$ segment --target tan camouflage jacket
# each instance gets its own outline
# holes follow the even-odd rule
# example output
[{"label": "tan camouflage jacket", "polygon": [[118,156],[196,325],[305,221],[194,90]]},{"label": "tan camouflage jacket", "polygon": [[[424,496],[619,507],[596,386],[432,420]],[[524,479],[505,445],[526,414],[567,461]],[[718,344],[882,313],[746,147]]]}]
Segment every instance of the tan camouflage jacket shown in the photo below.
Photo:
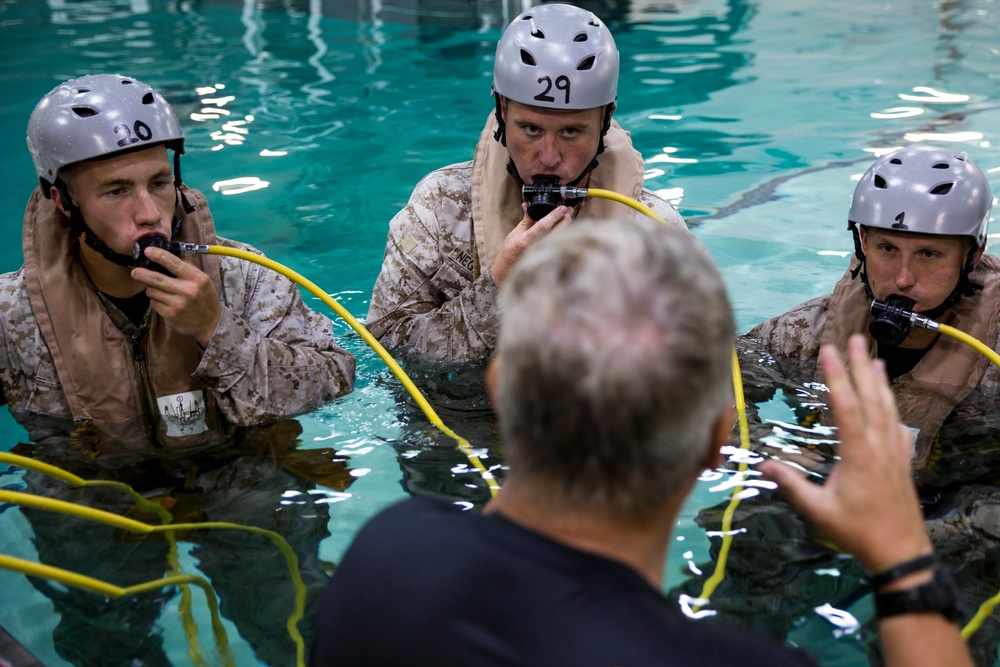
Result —
[{"label": "tan camouflage jacket", "polygon": [[[966,344],[942,334],[912,370],[895,379],[892,386],[898,405],[901,419],[915,434],[914,466],[919,469],[927,463],[939,431],[948,418],[967,401],[993,406],[1000,397],[1000,370],[983,355]],[[843,352],[849,337],[855,333],[862,333],[868,338],[873,357],[877,352],[877,344],[867,331],[871,321],[870,304],[860,279],[852,279],[850,268],[837,284],[832,294],[808,301],[777,317],[759,324],[744,336],[745,341],[757,341],[773,355],[801,359],[815,359],[822,344],[833,344]],[[960,298],[946,323],[964,332],[1000,353],[1000,259],[985,253],[969,279],[985,287],[973,295]],[[815,380],[822,381],[821,373],[817,371]]]},{"label": "tan camouflage jacket", "polygon": [[[498,289],[486,260],[480,271],[480,250],[484,230],[474,232],[473,203],[474,160],[434,170],[419,182],[405,207],[391,220],[382,268],[374,286],[366,327],[384,346],[422,358],[441,360],[479,360],[487,358],[495,346],[499,322]],[[642,161],[625,132],[614,123],[601,165],[613,164],[616,155],[626,155],[637,164],[628,196],[638,193],[637,199],[674,225],[685,226],[682,218],[670,204],[642,187]],[[516,188],[514,181],[506,171],[506,148],[502,150],[483,187]],[[510,228],[493,234],[501,238],[521,220],[520,196],[508,198],[507,224]],[[492,137],[493,128],[489,120],[480,140],[476,160],[482,160],[484,151],[501,150]],[[609,210],[597,199],[585,199],[576,216],[584,217]],[[623,214],[641,215],[621,203],[611,202]],[[600,183],[600,165],[593,174]],[[592,180],[591,187],[603,187]]]},{"label": "tan camouflage jacket", "polygon": [[[306,412],[352,390],[356,359],[334,342],[330,320],[306,307],[295,284],[275,272],[252,262],[223,256],[199,255],[186,258],[210,275],[224,304],[221,318],[210,344],[203,350],[193,340],[174,334],[151,308],[139,328],[94,290],[79,262],[75,240],[67,234],[61,213],[36,190],[26,208],[24,241],[25,267],[0,276],[0,381],[12,414],[34,441],[57,440],[80,452],[107,462],[135,457],[138,449],[187,451],[223,441],[236,426],[249,426]],[[196,210],[185,215],[180,240],[231,246],[257,253],[252,247],[217,238],[205,198],[197,190],[184,190]]]}]

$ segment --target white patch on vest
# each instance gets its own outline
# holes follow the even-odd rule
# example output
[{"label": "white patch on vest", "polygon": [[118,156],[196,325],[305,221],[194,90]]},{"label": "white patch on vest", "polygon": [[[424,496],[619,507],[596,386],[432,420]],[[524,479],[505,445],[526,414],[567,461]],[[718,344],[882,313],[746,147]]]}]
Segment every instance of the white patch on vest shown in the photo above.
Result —
[{"label": "white patch on vest", "polygon": [[200,434],[207,430],[205,415],[206,411],[203,390],[197,390],[168,396],[158,397],[157,402],[162,418],[166,426],[168,437],[180,437]]},{"label": "white patch on vest", "polygon": [[916,449],[917,439],[920,433],[920,429],[916,427],[909,427],[904,424],[911,434],[912,441],[911,448],[911,459],[916,457]]}]

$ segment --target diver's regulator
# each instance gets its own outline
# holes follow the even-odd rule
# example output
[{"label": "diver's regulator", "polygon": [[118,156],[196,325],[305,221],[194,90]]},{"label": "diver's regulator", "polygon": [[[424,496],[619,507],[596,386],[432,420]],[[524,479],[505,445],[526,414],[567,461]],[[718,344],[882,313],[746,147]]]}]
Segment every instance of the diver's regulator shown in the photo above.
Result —
[{"label": "diver's regulator", "polygon": [[534,178],[534,183],[530,185],[526,184],[522,187],[522,195],[528,203],[527,214],[536,222],[560,205],[575,206],[579,200],[588,197],[588,188],[583,188],[559,185],[557,176],[545,175],[539,175]]},{"label": "diver's regulator", "polygon": [[914,300],[898,295],[889,295],[885,301],[873,300],[870,310],[874,318],[869,327],[870,334],[878,343],[895,347],[900,345],[910,332],[913,326],[936,331],[940,330],[940,324],[911,310],[915,304]]}]

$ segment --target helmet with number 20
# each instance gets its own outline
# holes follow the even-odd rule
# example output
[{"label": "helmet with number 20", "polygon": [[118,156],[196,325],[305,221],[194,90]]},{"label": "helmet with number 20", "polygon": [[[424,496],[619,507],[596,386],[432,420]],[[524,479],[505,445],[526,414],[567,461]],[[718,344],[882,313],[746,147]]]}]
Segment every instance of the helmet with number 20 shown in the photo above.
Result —
[{"label": "helmet with number 20", "polygon": [[27,129],[27,142],[43,192],[47,196],[63,167],[79,162],[164,143],[178,154],[183,153],[184,135],[174,111],[166,100],[149,86],[129,77],[113,74],[98,74],[80,77],[61,84],[45,95],[32,112]]},{"label": "helmet with number 20", "polygon": [[616,101],[619,72],[619,56],[613,37],[605,25],[589,11],[565,4],[549,4],[536,7],[519,15],[507,28],[497,46],[494,68],[493,93],[522,104],[560,110],[581,110],[602,107]]}]

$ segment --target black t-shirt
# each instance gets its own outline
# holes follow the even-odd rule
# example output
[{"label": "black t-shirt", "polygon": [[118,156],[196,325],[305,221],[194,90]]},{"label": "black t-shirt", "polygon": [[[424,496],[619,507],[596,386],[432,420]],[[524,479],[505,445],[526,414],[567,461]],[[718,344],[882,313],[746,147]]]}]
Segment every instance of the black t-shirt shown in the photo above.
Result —
[{"label": "black t-shirt", "polygon": [[887,376],[893,380],[909,372],[919,363],[929,350],[930,347],[920,349],[897,347],[886,345],[878,345],[877,356],[885,361]]},{"label": "black t-shirt", "polygon": [[515,665],[593,667],[696,666],[785,667],[814,665],[806,655],[744,631],[697,623],[682,616],[665,597],[631,569],[619,563],[567,547],[525,529],[495,514],[482,516],[445,503],[412,498],[381,513],[359,532],[327,588],[316,620],[312,666],[413,666],[454,667]]},{"label": "black t-shirt", "polygon": [[131,297],[116,297],[103,293],[105,297],[121,310],[136,327],[140,326],[151,301],[145,291],[141,291]]}]

